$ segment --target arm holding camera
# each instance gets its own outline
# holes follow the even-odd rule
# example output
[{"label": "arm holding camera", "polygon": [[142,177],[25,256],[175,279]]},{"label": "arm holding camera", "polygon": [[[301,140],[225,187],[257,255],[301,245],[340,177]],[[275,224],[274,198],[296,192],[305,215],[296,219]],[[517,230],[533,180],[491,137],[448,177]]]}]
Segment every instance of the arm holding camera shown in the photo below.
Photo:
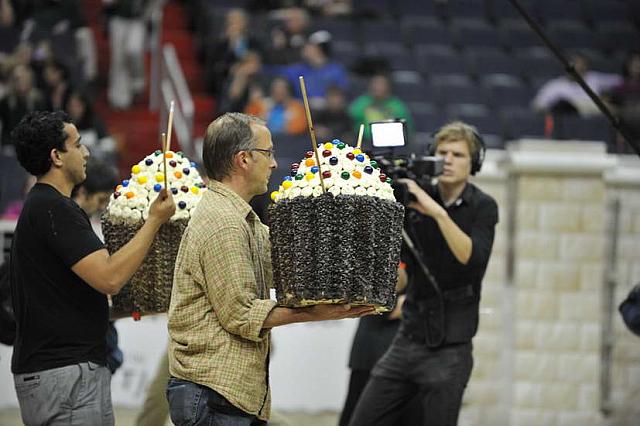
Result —
[{"label": "arm holding camera", "polygon": [[410,203],[408,207],[413,209],[424,215],[431,217],[435,220],[447,243],[450,249],[458,261],[463,264],[467,264],[471,256],[472,250],[472,242],[470,237],[462,231],[456,223],[451,219],[446,210],[422,189],[414,180],[408,179],[400,179],[399,182],[407,185],[409,192],[415,196],[416,201]]}]

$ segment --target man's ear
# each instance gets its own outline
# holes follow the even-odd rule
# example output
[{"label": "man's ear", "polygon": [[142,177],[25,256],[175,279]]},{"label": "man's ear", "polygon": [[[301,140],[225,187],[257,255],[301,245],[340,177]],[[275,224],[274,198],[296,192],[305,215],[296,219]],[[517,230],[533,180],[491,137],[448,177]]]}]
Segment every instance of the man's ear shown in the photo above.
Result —
[{"label": "man's ear", "polygon": [[235,154],[234,159],[234,165],[240,169],[246,169],[249,163],[248,161],[249,153],[248,151],[240,151]]},{"label": "man's ear", "polygon": [[53,165],[58,167],[62,166],[63,163],[58,149],[55,148],[50,151],[50,158],[52,162]]}]

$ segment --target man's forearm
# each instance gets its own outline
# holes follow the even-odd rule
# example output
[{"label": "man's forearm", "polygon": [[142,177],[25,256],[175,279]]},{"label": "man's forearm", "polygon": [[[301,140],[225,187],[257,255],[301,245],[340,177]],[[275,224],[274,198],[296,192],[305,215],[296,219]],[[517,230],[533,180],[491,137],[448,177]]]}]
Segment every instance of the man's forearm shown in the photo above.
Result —
[{"label": "man's forearm", "polygon": [[470,237],[461,230],[458,226],[450,217],[444,208],[442,213],[437,215],[435,219],[446,241],[449,248],[459,262],[466,265],[471,257],[472,251],[472,241]]}]

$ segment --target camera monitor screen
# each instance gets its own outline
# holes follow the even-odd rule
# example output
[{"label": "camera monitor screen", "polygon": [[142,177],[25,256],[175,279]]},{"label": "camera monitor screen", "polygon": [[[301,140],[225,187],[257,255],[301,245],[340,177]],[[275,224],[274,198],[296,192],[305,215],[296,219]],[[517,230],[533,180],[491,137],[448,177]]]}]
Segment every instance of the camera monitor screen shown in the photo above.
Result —
[{"label": "camera monitor screen", "polygon": [[395,147],[403,147],[406,143],[406,136],[405,121],[394,120],[392,121],[372,122],[370,125],[373,147],[379,148],[382,147],[390,148]]}]

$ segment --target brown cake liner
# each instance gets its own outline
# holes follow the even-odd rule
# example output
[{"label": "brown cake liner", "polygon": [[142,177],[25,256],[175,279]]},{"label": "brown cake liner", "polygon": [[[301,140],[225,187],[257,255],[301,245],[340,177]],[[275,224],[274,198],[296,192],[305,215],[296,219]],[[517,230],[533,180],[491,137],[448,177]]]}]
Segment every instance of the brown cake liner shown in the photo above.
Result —
[{"label": "brown cake liner", "polygon": [[373,305],[380,311],[391,310],[395,303],[395,289],[400,253],[404,208],[400,203],[370,196],[341,195],[335,196],[327,193],[317,197],[297,197],[272,204],[269,209],[274,284],[279,306],[300,307],[326,303],[350,303],[356,305]]},{"label": "brown cake liner", "polygon": [[[130,315],[137,311],[142,315],[164,313],[168,311],[172,287],[175,262],[183,233],[188,224],[188,220],[180,219],[162,224],[156,235],[150,249],[141,266],[128,282],[117,295],[112,296],[112,316],[114,317]],[[102,216],[102,229],[106,245],[109,253],[114,253],[131,240],[142,226],[144,222],[133,223],[124,223],[106,214]]]}]

